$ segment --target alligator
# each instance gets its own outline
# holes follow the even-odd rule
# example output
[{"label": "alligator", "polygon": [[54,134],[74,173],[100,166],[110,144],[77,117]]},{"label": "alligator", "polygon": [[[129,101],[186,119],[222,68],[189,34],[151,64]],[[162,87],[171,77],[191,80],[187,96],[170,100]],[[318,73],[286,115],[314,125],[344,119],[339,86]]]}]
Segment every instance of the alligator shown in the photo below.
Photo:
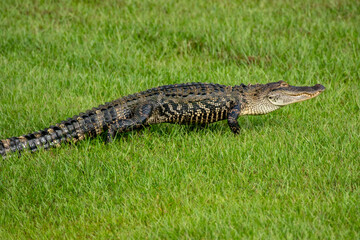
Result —
[{"label": "alligator", "polygon": [[228,125],[233,133],[239,134],[240,127],[237,121],[238,117],[244,115],[259,115],[268,113],[290,104],[314,98],[324,91],[325,87],[319,84],[312,86],[292,86],[283,81],[264,84],[255,84],[231,86],[207,83],[192,83],[168,85],[162,86],[126,96],[104,104],[49,127],[39,131],[18,137],[12,137],[0,141],[0,154],[4,157],[16,152],[20,154],[23,150],[28,149],[33,153],[41,148],[46,149],[59,146],[63,143],[75,143],[87,137],[94,137],[104,133],[108,143],[112,141],[116,134],[122,133],[160,123],[193,124],[207,124],[227,119]]}]

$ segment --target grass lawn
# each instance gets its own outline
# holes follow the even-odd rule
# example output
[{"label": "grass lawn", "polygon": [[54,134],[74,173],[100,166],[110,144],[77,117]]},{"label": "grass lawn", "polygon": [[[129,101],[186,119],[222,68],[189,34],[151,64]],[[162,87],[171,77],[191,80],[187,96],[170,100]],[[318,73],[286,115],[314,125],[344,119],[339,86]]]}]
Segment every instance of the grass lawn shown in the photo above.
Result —
[{"label": "grass lawn", "polygon": [[76,145],[0,160],[0,239],[93,238],[173,238],[209,239],[240,238],[265,239],[273,238],[302,239],[360,239],[360,35],[360,1],[243,1],[129,1],[22,1],[2,0],[0,4],[0,139],[17,136],[47,127],[93,107],[126,95],[160,85],[188,82],[211,82],[232,85],[284,80],[293,85],[322,84],[328,89],[317,98],[289,106],[267,115],[242,117],[238,120],[243,132],[235,137],[225,122],[215,123],[204,129],[168,124],[156,125],[142,131],[127,134],[106,145],[101,138],[88,139]]}]

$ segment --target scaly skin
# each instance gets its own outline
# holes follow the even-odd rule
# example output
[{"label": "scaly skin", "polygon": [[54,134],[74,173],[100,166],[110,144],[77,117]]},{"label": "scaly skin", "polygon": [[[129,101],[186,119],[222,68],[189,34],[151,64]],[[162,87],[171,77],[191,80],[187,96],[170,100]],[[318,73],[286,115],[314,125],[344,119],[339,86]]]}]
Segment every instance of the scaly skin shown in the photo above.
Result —
[{"label": "scaly skin", "polygon": [[205,83],[191,83],[162,86],[124,97],[75,116],[43,130],[18,137],[13,137],[0,141],[0,154],[4,157],[12,153],[29,149],[34,152],[41,148],[47,149],[51,147],[57,147],[66,142],[74,143],[87,137],[94,137],[107,131],[107,138],[110,142],[116,134],[125,132],[159,123],[196,124],[207,124],[227,119],[231,131],[237,134],[241,131],[237,119],[241,115],[252,115],[265,114],[275,110],[285,105],[306,100],[314,97],[321,93],[325,88],[318,84],[312,87],[298,87],[290,86],[284,81],[265,84],[229,86]]}]

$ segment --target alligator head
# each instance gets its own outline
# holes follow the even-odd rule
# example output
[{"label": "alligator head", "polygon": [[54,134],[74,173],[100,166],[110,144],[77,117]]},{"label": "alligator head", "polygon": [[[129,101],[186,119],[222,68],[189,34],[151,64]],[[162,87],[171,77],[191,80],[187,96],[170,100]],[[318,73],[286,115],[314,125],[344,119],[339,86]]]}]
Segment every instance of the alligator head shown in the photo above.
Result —
[{"label": "alligator head", "polygon": [[312,86],[292,86],[283,81],[265,84],[249,85],[244,87],[244,99],[242,104],[242,108],[241,115],[250,115],[265,114],[273,111],[282,107],[290,104],[307,100],[315,97],[325,90],[325,87],[319,84]]}]

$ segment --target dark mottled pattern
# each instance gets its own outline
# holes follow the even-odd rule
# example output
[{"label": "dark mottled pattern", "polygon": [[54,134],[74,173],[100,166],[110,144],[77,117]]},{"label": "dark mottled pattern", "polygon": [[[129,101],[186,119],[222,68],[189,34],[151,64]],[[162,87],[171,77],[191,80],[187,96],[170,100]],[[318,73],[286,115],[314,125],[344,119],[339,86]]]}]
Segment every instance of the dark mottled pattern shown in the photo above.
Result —
[{"label": "dark mottled pattern", "polygon": [[58,147],[63,143],[74,143],[87,137],[94,137],[107,131],[107,138],[110,142],[116,134],[129,131],[153,124],[164,123],[164,122],[182,124],[205,124],[227,119],[232,132],[239,133],[240,129],[236,119],[241,115],[252,114],[264,114],[274,110],[279,107],[268,106],[264,102],[264,97],[271,89],[283,87],[285,83],[281,81],[275,83],[248,85],[229,86],[205,83],[192,83],[161,86],[120,98],[112,102],[104,104],[68,119],[43,130],[18,137],[9,138],[0,141],[0,154],[4,157],[12,152],[20,153],[25,149],[35,152],[40,148]]}]

